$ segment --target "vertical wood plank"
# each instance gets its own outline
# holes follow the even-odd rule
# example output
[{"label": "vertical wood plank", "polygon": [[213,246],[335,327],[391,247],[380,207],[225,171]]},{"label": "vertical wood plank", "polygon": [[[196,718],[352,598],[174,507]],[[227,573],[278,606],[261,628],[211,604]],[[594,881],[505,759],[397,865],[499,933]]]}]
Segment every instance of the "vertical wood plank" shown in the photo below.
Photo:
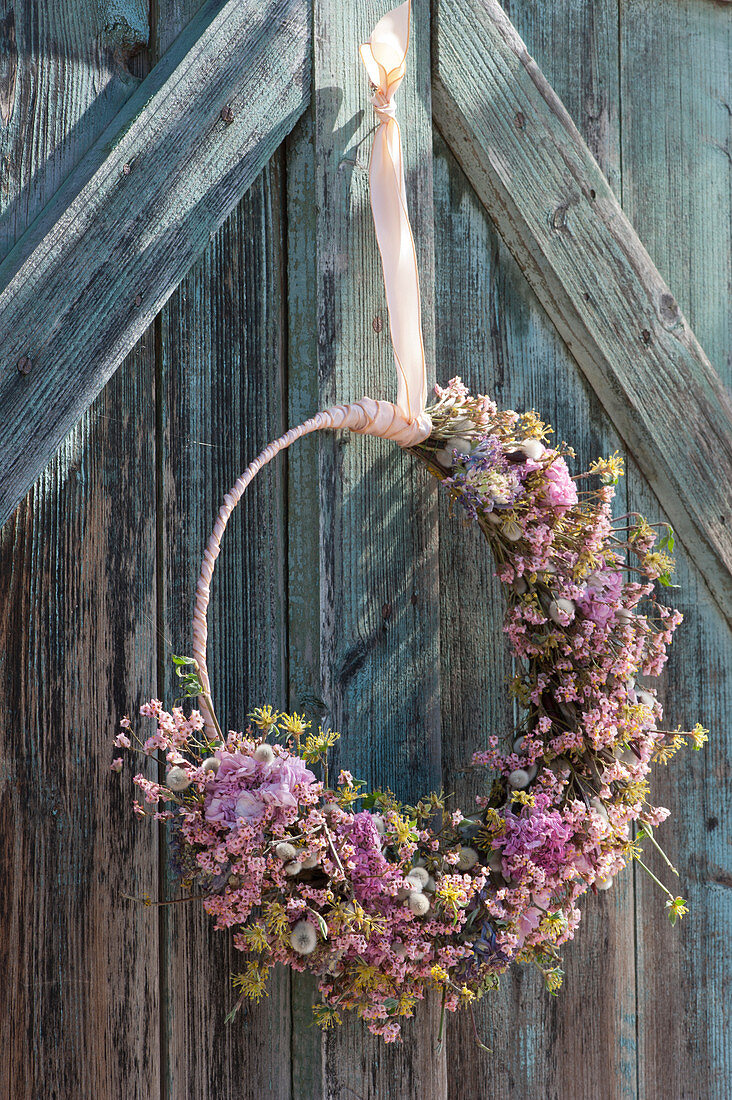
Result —
[{"label": "vertical wood plank", "polygon": [[[374,440],[327,435],[320,440],[321,677],[328,722],[343,734],[337,761],[371,784],[388,785],[403,798],[415,797],[440,784],[437,571],[433,486],[396,447]],[[364,396],[392,397],[396,389],[381,271],[368,200],[368,159],[375,123],[358,48],[390,5],[316,0],[314,25],[315,195],[317,214],[318,369],[320,407]],[[436,1052],[437,1006],[420,1006],[418,1019],[406,1025],[404,1044],[395,1048],[369,1036],[361,1022],[349,1020],[324,1040],[324,1088],[326,1097],[382,1097],[398,1087],[404,1095],[438,1098],[446,1094],[445,1054]],[[433,290],[432,169],[429,84],[429,14],[426,3],[415,6],[407,76],[397,99],[405,143],[407,189],[422,281],[427,358],[432,368],[434,343],[431,304]]]},{"label": "vertical wood plank", "polygon": [[82,420],[0,537],[0,663],[3,742],[0,787],[0,908],[3,930],[0,964],[4,976],[0,1022],[4,1054],[0,1068],[0,1095],[21,1098],[96,1095],[101,1081],[112,1095],[156,1095],[158,1089],[157,912],[122,897],[156,894],[157,852],[150,824],[133,820],[131,771],[120,777],[111,773],[111,739],[120,717],[140,702],[155,684],[154,512],[140,506],[154,495],[153,425],[148,398],[153,378],[152,348],[146,343],[134,353]]},{"label": "vertical wood plank", "polygon": [[[162,581],[166,645],[161,668],[168,699],[175,693],[169,654],[190,648],[192,604],[201,554],[221,499],[249,460],[282,431],[282,195],[279,159],[260,177],[163,311],[160,330],[163,518]],[[290,1095],[288,976],[275,971],[268,996],[259,1006],[244,1009],[229,1026],[223,1020],[235,1001],[228,978],[242,962],[228,935],[216,931],[199,903],[169,907],[165,932],[168,1066],[167,1096],[279,1098]],[[284,481],[282,467],[274,463],[255,481],[230,525],[212,589],[209,662],[218,715],[227,729],[246,729],[248,714],[255,706],[286,699],[284,645],[285,580]]]},{"label": "vertical wood plank", "polygon": [[[192,606],[201,555],[221,499],[244,467],[283,427],[284,329],[284,168],[279,154],[255,183],[160,315],[158,345],[161,391],[158,439],[160,449],[161,593],[166,641],[159,668],[166,698],[174,693],[169,654],[190,648]],[[212,922],[197,903],[165,910],[163,977],[166,1006],[163,1056],[166,1063],[164,1094],[172,1100],[183,1095],[223,1100],[228,1097],[281,1100],[291,1095],[289,977],[279,968],[271,979],[269,996],[258,1006],[244,1008],[229,1026],[223,1020],[235,1001],[229,979],[242,961],[227,934],[214,932]],[[285,480],[282,464],[273,464],[255,481],[229,527],[212,589],[210,663],[214,697],[225,728],[245,729],[251,709],[268,701],[277,707],[286,701]],[[155,50],[161,54],[196,10],[195,0],[183,3],[158,3]]]},{"label": "vertical wood plank", "polygon": [[683,0],[668,7],[659,0],[621,0],[623,205],[663,277],[669,281],[709,358],[726,383],[732,382],[732,211],[729,200],[732,189],[732,128],[730,112],[732,93],[732,16],[729,9],[710,0]]},{"label": "vertical wood plank", "polygon": [[[320,525],[320,488],[317,475],[319,440],[310,435],[288,452],[288,659],[290,707],[316,725],[324,716],[320,667],[320,591],[319,568]],[[318,389],[315,170],[313,142],[313,112],[310,108],[289,138],[286,147],[287,201],[287,308],[288,312],[287,389],[288,422],[291,426],[302,422],[320,406]],[[291,973],[292,1100],[311,1100],[323,1094],[323,1038],[320,1029],[313,1026],[312,1005],[318,1000],[317,981],[313,975]]]},{"label": "vertical wood plank", "polygon": [[[148,832],[131,821],[132,776],[110,774],[111,738],[119,718],[155,686],[155,604],[154,499],[153,347],[144,339],[70,436],[0,536],[0,720],[3,732],[0,771],[0,910],[3,924],[0,1095],[17,1098],[107,1095],[158,1095],[157,912],[124,900],[123,895],[155,894],[158,865],[156,847]],[[138,82],[127,67],[129,52],[145,44],[147,21],[136,23],[131,41],[115,50],[100,6],[39,5],[22,2],[0,4],[0,211],[0,253],[10,249],[77,159],[90,146]],[[132,65],[139,74],[145,69],[144,55]]]},{"label": "vertical wood plank", "polygon": [[[651,782],[652,801],[670,809],[671,817],[655,834],[681,876],[676,880],[657,853],[647,850],[643,860],[674,894],[680,894],[690,902],[690,913],[672,929],[664,908],[665,897],[640,867],[635,868],[636,912],[639,1094],[650,1100],[705,1097],[711,1100],[726,1100],[732,1078],[732,1049],[726,1015],[732,988],[730,953],[732,862],[729,849],[732,814],[730,791],[732,754],[728,715],[732,714],[732,647],[729,628],[694,565],[680,548],[674,580],[680,587],[664,599],[684,613],[659,690],[666,729],[688,728],[698,721],[710,730],[710,741],[699,754],[686,749],[665,768],[657,767]],[[629,479],[629,507],[663,519],[659,504],[632,464]]]},{"label": "vertical wood plank", "polygon": [[[547,995],[537,975],[514,968],[497,997],[483,1001],[478,1014],[484,1038],[494,1055],[467,1055],[473,1042],[469,1020],[457,1017],[448,1030],[448,1059],[467,1058],[468,1068],[452,1086],[454,1100],[504,1096],[636,1097],[636,1076],[632,874],[627,874],[611,897],[585,899],[581,930],[564,952],[566,982],[556,1001]],[[456,162],[440,142],[435,183],[438,359],[447,377],[458,372],[474,389],[492,394],[501,407],[536,408],[577,451],[576,468],[583,469],[594,456],[622,449],[604,413],[468,186]],[[510,664],[501,630],[502,602],[481,535],[460,529],[459,517],[449,518],[443,505],[441,517],[442,691],[446,774],[445,789],[456,789],[464,805],[477,791],[454,772],[491,731],[499,733],[512,721],[504,687]],[[615,4],[571,3],[535,5],[515,0],[506,4],[507,13],[559,94],[614,187],[620,178],[617,77],[617,14]]]},{"label": "vertical wood plank", "polygon": [[[663,897],[651,881],[637,868],[639,1091],[649,1099],[705,1096],[717,1100],[727,1096],[732,1075],[732,1049],[725,1017],[730,996],[731,867],[728,841],[732,809],[727,791],[732,763],[732,742],[730,738],[732,639],[700,577],[680,547],[676,581],[681,587],[668,596],[684,613],[663,685],[664,723],[670,728],[699,721],[710,729],[710,742],[700,754],[688,753],[655,776],[654,797],[673,812],[658,838],[681,873],[677,891],[688,897],[692,908],[681,926],[671,930],[663,915]],[[621,10],[623,175],[625,207],[659,269],[676,290],[681,305],[723,379],[732,377],[732,337],[729,305],[732,274],[730,123],[730,65],[732,22],[724,6],[712,3],[644,4],[623,0]],[[635,470],[630,480],[632,508],[657,511],[658,505]],[[651,868],[675,890],[660,860],[650,859]]]},{"label": "vertical wood plank", "polygon": [[[502,1099],[507,1096],[635,1097],[635,1023],[632,874],[624,876],[613,894],[583,901],[583,921],[575,940],[563,949],[565,984],[556,1000],[547,994],[537,973],[515,966],[501,981],[501,992],[480,1002],[477,1013],[482,1039],[494,1051],[490,1058],[475,1048],[469,1017],[460,1015],[448,1022],[448,1061],[462,1059],[463,1071],[450,1085],[453,1100]],[[538,410],[577,451],[576,469],[584,469],[592,458],[621,447],[602,410],[512,258],[501,242],[450,154],[436,138],[435,193],[439,359],[447,374],[459,373],[472,389],[490,394],[502,407]],[[460,514],[450,515],[442,502],[440,533],[442,632],[441,658],[446,790],[456,790],[458,804],[468,807],[481,786],[459,773],[490,733],[501,735],[515,723],[506,692],[511,663],[502,629],[503,599],[482,534],[463,524]]]}]

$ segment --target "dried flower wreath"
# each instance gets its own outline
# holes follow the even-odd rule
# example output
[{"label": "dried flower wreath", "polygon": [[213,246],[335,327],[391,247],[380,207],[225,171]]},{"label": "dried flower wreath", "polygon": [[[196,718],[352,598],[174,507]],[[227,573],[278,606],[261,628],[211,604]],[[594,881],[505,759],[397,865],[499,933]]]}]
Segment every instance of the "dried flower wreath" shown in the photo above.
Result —
[{"label": "dried flower wreath", "polygon": [[[174,657],[184,697],[199,696],[201,711],[165,710],[157,699],[140,708],[158,727],[151,737],[138,739],[126,717],[114,745],[165,757],[167,768],[162,784],[137,773],[133,782],[169,828],[173,867],[221,929],[233,928],[235,946],[249,957],[234,981],[242,999],[263,997],[270,968],[279,963],[316,974],[322,1001],[314,1006],[315,1020],[325,1028],[341,1021],[342,1011],[355,1010],[373,1032],[392,1042],[430,988],[441,990],[443,1013],[468,1005],[492,988],[513,960],[538,966],[552,994],[562,985],[559,947],[573,936],[581,915],[576,902],[585,891],[607,890],[628,860],[643,864],[640,840],[658,846],[653,832],[669,812],[650,803],[647,777],[652,761],[666,763],[683,744],[701,748],[708,733],[698,725],[689,733],[660,729],[662,711],[654,693],[637,678],[659,676],[679,614],[655,600],[655,582],[668,586],[674,533],[666,526],[661,536],[637,513],[611,518],[611,504],[623,461],[616,455],[593,463],[588,472],[571,478],[565,459],[572,449],[548,445],[549,428],[532,412],[499,411],[491,399],[471,396],[458,378],[437,391],[437,404],[425,409],[417,273],[406,211],[399,136],[390,100],[403,75],[410,5],[404,4],[380,22],[363,54],[376,88],[375,104],[381,120],[372,161],[372,202],[384,269],[401,390],[397,405],[369,400],[324,411],[268,446],[227,494],[205,554],[194,617],[193,658]],[[414,806],[401,804],[390,791],[368,791],[345,769],[331,782],[327,753],[340,735],[266,706],[253,710],[247,732],[223,734],[214,712],[206,662],[206,618],[210,581],[225,525],[243,492],[261,467],[303,434],[340,426],[395,439],[411,451],[467,511],[487,537],[506,596],[505,629],[519,670],[509,688],[525,714],[519,728],[474,754],[471,766],[486,771],[486,790],[468,816],[433,793]],[[652,876],[664,893],[672,923],[687,911],[686,902]]]}]

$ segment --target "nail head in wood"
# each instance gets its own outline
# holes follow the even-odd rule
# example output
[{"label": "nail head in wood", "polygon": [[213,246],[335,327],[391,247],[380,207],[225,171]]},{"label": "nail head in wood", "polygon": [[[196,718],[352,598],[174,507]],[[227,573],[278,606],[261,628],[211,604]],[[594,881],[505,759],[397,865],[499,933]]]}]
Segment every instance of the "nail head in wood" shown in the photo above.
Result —
[{"label": "nail head in wood", "polygon": [[17,364],[17,368],[20,374],[27,375],[30,371],[32,367],[32,363],[29,357],[23,355],[19,360]]},{"label": "nail head in wood", "polygon": [[220,116],[222,120],[226,125],[230,125],[234,120],[235,116],[233,110],[230,105],[226,105],[220,112]]}]

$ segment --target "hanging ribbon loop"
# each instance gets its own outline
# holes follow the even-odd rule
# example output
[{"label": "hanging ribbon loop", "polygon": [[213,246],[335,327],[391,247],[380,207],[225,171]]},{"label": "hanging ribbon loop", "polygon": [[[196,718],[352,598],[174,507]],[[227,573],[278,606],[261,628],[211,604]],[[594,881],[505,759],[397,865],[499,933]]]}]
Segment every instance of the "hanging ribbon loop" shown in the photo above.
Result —
[{"label": "hanging ribbon loop", "polygon": [[398,384],[396,406],[406,425],[413,425],[422,440],[429,434],[429,419],[425,413],[427,394],[425,359],[421,325],[421,306],[416,252],[408,214],[400,129],[396,117],[394,96],[405,75],[410,26],[410,0],[380,19],[368,43],[361,46],[361,56],[375,91],[372,101],[379,123],[372,150],[369,169],[371,205],[378,244],[381,256]]},{"label": "hanging ribbon loop", "polygon": [[202,685],[201,706],[208,735],[213,741],[220,732],[213,713],[207,665],[208,611],[210,587],[224,532],[230,517],[248,485],[263,466],[301,437],[316,431],[346,429],[391,440],[406,448],[415,445],[429,437],[433,425],[426,410],[426,371],[421,326],[420,296],[416,254],[408,215],[400,131],[395,115],[394,94],[405,75],[410,19],[409,0],[379,21],[368,43],[361,47],[362,58],[375,88],[373,103],[379,122],[369,168],[371,202],[379,250],[381,254],[391,332],[398,377],[397,403],[366,397],[352,404],[335,406],[321,412],[268,445],[248,467],[224,499],[204,554],[197,590],[193,624],[193,653]]}]

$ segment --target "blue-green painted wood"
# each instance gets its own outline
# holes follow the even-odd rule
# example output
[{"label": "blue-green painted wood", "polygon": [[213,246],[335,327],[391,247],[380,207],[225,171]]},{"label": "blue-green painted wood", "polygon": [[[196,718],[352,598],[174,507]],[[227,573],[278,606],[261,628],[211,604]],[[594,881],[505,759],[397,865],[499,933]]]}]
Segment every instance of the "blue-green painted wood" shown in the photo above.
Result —
[{"label": "blue-green painted wood", "polygon": [[[387,316],[364,188],[371,118],[355,48],[387,5],[362,13],[318,7],[320,98],[279,159],[267,170],[2,534],[3,767],[1,849],[5,928],[2,1091],[14,1096],[135,1094],[148,1097],[418,1097],[425,1100],[522,1097],[725,1098],[731,1055],[725,1016],[729,992],[729,739],[729,633],[695,567],[681,556],[679,601],[687,613],[666,680],[666,705],[673,722],[698,717],[718,733],[703,754],[681,757],[657,782],[676,818],[661,832],[685,876],[694,907],[679,929],[665,931],[660,897],[628,875],[609,896],[588,901],[583,929],[567,951],[567,989],[552,1002],[532,979],[514,974],[478,1014],[493,1056],[477,1053],[467,1019],[450,1020],[444,1053],[432,1051],[435,1016],[423,1008],[401,1051],[386,1050],[353,1022],[327,1043],[307,1024],[312,985],[278,976],[266,1006],[224,1029],[233,957],[200,914],[114,906],[120,892],[156,892],[158,858],[145,822],[136,823],[106,773],[109,731],[119,712],[157,688],[155,658],[183,646],[199,550],[220,493],[264,438],[332,399],[391,392],[389,341],[371,323]],[[433,494],[395,451],[375,441],[308,440],[261,483],[228,534],[212,622],[220,698],[232,718],[254,684],[316,715],[322,697],[349,725],[342,763],[412,794],[440,781],[466,799],[475,793],[457,769],[491,727],[510,720],[500,685],[507,668],[497,605],[481,597],[493,584],[483,545],[440,506],[439,579],[434,575]],[[727,7],[703,0],[648,5],[610,0],[507,0],[506,10],[562,99],[720,371],[729,365],[729,319],[721,306],[729,276],[728,155]],[[435,169],[436,284],[431,276],[429,89],[411,74],[400,99],[430,341],[436,298],[438,335],[431,360],[441,381],[456,372],[509,405],[538,406],[579,451],[578,463],[621,444],[454,160],[437,138]],[[15,4],[17,63],[0,70],[0,137],[10,158],[3,163],[9,241],[50,195],[135,83],[107,49],[109,11],[134,13],[136,1],[75,2],[48,11],[40,39],[32,38],[31,6]],[[398,686],[417,693],[439,666],[443,744],[410,773],[415,741],[403,757]],[[351,684],[338,682],[345,654],[379,621],[384,593],[414,559],[426,602],[414,615],[392,597],[392,619]],[[184,6],[174,0],[151,34],[161,49],[185,18]],[[653,513],[659,507],[630,458],[629,498]],[[420,543],[387,557],[383,546],[412,532],[417,507]],[[287,547],[289,579],[265,542],[268,529]],[[420,8],[415,45],[424,71],[428,24]],[[7,6],[0,14],[1,56],[12,59]],[[157,520],[161,638],[154,640]],[[34,153],[24,161],[17,141],[30,124]],[[337,598],[348,609],[340,622],[331,613]],[[48,60],[33,70],[33,49]]]},{"label": "blue-green painted wood", "polygon": [[0,405],[4,414],[0,429],[0,523],[43,468],[63,438],[161,308],[198,255],[297,120],[309,98],[309,12],[306,0],[267,0],[265,7],[253,0],[209,0],[110,124],[107,131],[39,217],[29,234],[0,266]]},{"label": "blue-green painted wood", "polygon": [[[679,934],[647,917],[658,898],[651,883],[637,873],[638,1056],[639,1092],[650,1100],[671,1096],[727,1100],[732,1079],[732,1049],[728,1008],[732,991],[730,936],[732,929],[732,863],[729,840],[732,829],[732,802],[729,793],[732,768],[732,644],[728,630],[698,573],[693,558],[681,553],[674,599],[686,617],[672,651],[664,692],[665,720],[671,729],[697,715],[712,732],[703,753],[690,754],[659,774],[654,789],[674,816],[663,832],[692,908]],[[732,381],[732,208],[731,116],[732,90],[732,11],[724,5],[687,0],[671,5],[655,0],[643,3],[621,2],[623,190],[624,207],[663,275],[678,291],[679,301],[722,377]],[[659,506],[634,466],[629,479],[631,506],[655,512]]]},{"label": "blue-green painted wood", "polygon": [[[284,160],[278,151],[165,306],[156,324],[158,356],[159,541],[162,565],[160,592],[165,639],[160,651],[161,697],[171,698],[175,691],[170,652],[189,652],[193,597],[203,549],[222,497],[254,455],[285,429],[286,271]],[[290,975],[279,968],[269,982],[269,995],[259,1006],[246,1006],[231,1026],[224,1021],[237,997],[228,979],[245,961],[227,934],[214,931],[209,916],[195,903],[167,911],[162,942],[167,1000],[164,1041],[165,1088],[167,1097],[191,1096],[199,1100],[290,1100]],[[267,468],[248,492],[228,530],[213,585],[210,614],[210,660],[217,711],[227,728],[245,729],[250,710],[267,702],[282,708],[287,701],[286,472],[281,462]],[[159,1],[155,47],[162,53],[196,8],[196,2]]]},{"label": "blue-green painted wood", "polygon": [[[252,457],[283,430],[284,339],[282,182],[281,159],[276,157],[167,304],[158,323],[159,391],[160,530],[162,563],[160,594],[165,634],[160,649],[163,698],[174,698],[175,687],[170,653],[190,652],[192,603],[203,548],[222,497]],[[217,932],[198,902],[168,910],[163,948],[167,979],[167,1095],[189,1095],[206,1100],[289,1098],[289,975],[279,969],[271,979],[269,996],[258,1006],[246,1008],[231,1026],[224,1021],[236,998],[228,978],[244,965],[228,934]],[[269,701],[279,707],[286,701],[286,599],[285,470],[275,463],[256,480],[230,524],[212,588],[209,653],[217,712],[226,728],[245,729],[250,710]]]},{"label": "blue-green painted wood", "polygon": [[[320,438],[320,668],[327,719],[342,735],[336,762],[372,784],[388,785],[406,799],[428,792],[440,779],[438,632],[438,584],[434,486],[397,447],[384,441],[328,434]],[[395,370],[389,338],[382,274],[368,199],[368,158],[375,125],[367,78],[357,50],[389,6],[384,2],[316,0],[314,28],[314,129],[316,237],[316,270],[319,407],[368,395],[394,398]],[[325,1037],[323,1061],[324,1092],[327,1097],[358,1096],[366,1100],[384,1097],[397,1086],[408,1095],[442,1095],[446,1088],[445,1054],[434,1049],[438,1012],[432,1002],[409,1027],[407,1044],[387,1047],[352,1019]],[[432,170],[428,4],[414,6],[408,71],[398,96],[398,113],[404,135],[407,190],[423,289],[425,342],[430,374],[434,371]],[[299,518],[294,515],[291,538],[296,537]]]},{"label": "blue-green painted wood", "polygon": [[[732,478],[716,479],[716,468],[732,469],[732,400],[680,311],[677,302],[650,259],[553,88],[537,66],[497,0],[440,0],[435,45],[434,89],[437,122],[559,332],[642,467],[721,606],[732,622]],[[689,428],[684,438],[677,431],[682,420]]]},{"label": "blue-green painted wood", "polygon": [[[612,896],[586,900],[582,927],[575,941],[565,949],[565,987],[556,1000],[547,994],[537,974],[518,967],[503,979],[499,994],[485,998],[476,1011],[483,1038],[495,1054],[489,1059],[475,1051],[470,1019],[462,1016],[448,1022],[448,1059],[465,1058],[464,1071],[452,1083],[451,1100],[484,1100],[514,1096],[636,1096],[632,874]],[[536,408],[577,451],[577,470],[599,453],[611,453],[621,446],[593,392],[578,373],[572,359],[450,154],[438,139],[436,172],[437,312],[441,359],[448,373],[460,373],[473,389],[491,394],[501,407]],[[515,721],[505,692],[511,667],[502,630],[503,600],[482,534],[462,524],[443,501],[440,524],[441,672],[445,790],[456,790],[459,803],[465,807],[482,788],[461,775],[461,768],[492,732],[500,735]],[[613,1093],[592,1092],[598,1080],[612,1081]],[[581,25],[573,24],[581,41]]]},{"label": "blue-green painted wood", "polygon": [[[288,666],[290,707],[317,725],[325,716],[320,667],[320,487],[317,477],[319,446],[317,437],[309,436],[287,454],[288,530]],[[310,107],[288,140],[286,165],[287,187],[287,404],[289,425],[301,424],[319,405],[317,362],[317,315],[315,173],[313,111]],[[308,1100],[323,1093],[323,1045],[321,1033],[312,1027],[312,1005],[318,1000],[317,981],[311,974],[291,974],[291,1076],[293,1100]]]},{"label": "blue-green painted wood", "polygon": [[[154,497],[153,343],[145,340],[127,358],[109,387],[90,407],[0,535],[0,909],[2,923],[0,1015],[0,1095],[24,1100],[39,1097],[160,1095],[157,911],[126,901],[123,896],[156,893],[159,854],[144,830],[130,829],[131,775],[112,776],[110,736],[120,716],[141,702],[155,676],[155,516],[144,503]],[[79,157],[92,145],[137,84],[122,49],[113,57],[109,30],[97,5],[38,4],[20,0],[0,7],[0,250],[8,251]],[[145,56],[130,62],[138,74],[144,70]],[[135,46],[145,42],[148,29],[139,27]]]},{"label": "blue-green painted wood", "polygon": [[[728,995],[730,910],[727,844],[729,812],[725,790],[729,767],[729,631],[682,547],[679,556],[680,593],[673,594],[688,617],[674,645],[663,688],[671,725],[699,720],[717,730],[717,741],[702,753],[683,756],[658,776],[654,788],[675,814],[660,836],[679,865],[694,906],[684,925],[673,930],[664,922],[662,897],[638,871],[627,877],[613,897],[590,901],[580,935],[566,951],[568,984],[553,1008],[541,1007],[542,992],[523,983],[485,1018],[496,1057],[475,1071],[474,1091],[456,1083],[454,1097],[487,1096],[724,1096],[729,1082],[730,1036],[723,1005]],[[719,45],[725,11],[718,6],[689,4],[669,17],[657,6],[655,21],[641,4],[633,12],[645,30],[632,23],[622,39],[627,58],[636,47],[636,69],[612,64],[612,42],[620,41],[611,4],[602,15],[596,5],[535,5],[514,0],[506,10],[592,146],[598,114],[614,121],[603,168],[620,192],[620,72],[623,76],[623,171],[638,182],[628,212],[703,338],[715,363],[726,363],[730,345],[716,336],[727,331],[728,315],[716,307],[713,294],[729,281],[728,211],[718,194],[728,192],[729,161],[718,155],[728,73],[728,54]],[[450,202],[443,195],[444,175],[436,174],[438,289],[446,276],[451,319],[459,324],[454,358],[487,357],[499,391],[532,383],[513,400],[552,408],[552,385],[556,383],[558,404],[552,418],[586,458],[617,443],[609,426],[602,437],[603,410],[585,395],[570,358],[534,306],[534,324],[527,325],[526,286],[487,225],[480,230],[481,213],[454,164],[450,166]],[[651,62],[661,35],[671,42],[670,56],[659,69],[677,74],[670,100],[685,107],[667,112],[673,139],[657,123],[666,103],[666,85]],[[625,494],[632,505],[662,516],[631,458]],[[474,312],[483,308],[482,323],[467,338]],[[461,1029],[455,1050],[465,1051],[470,1029]],[[705,74],[694,83],[689,50]],[[476,647],[472,638],[464,643],[465,664]],[[688,305],[696,299],[706,331]],[[688,233],[673,233],[674,219],[680,219]],[[671,144],[678,145],[678,158],[667,158]],[[451,600],[442,575],[442,600]],[[713,286],[712,299],[697,287]],[[443,674],[443,699],[450,685]]]}]

